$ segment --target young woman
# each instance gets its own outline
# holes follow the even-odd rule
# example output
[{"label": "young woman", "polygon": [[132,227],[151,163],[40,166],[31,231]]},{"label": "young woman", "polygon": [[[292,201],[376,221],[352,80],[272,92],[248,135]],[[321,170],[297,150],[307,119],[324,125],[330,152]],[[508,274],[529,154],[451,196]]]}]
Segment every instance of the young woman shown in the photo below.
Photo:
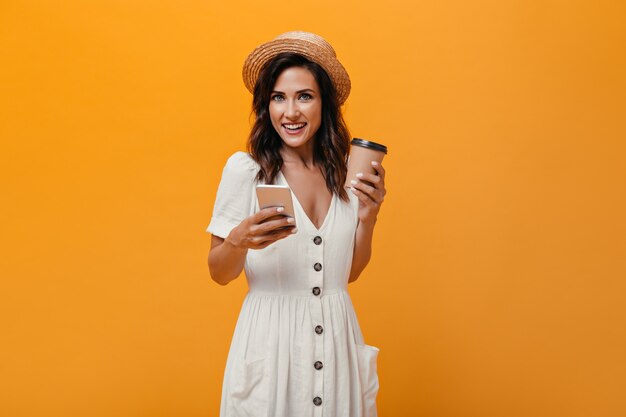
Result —
[{"label": "young woman", "polygon": [[[339,108],[350,92],[350,80],[333,49],[322,37],[306,32],[288,32],[258,47],[248,57],[243,68],[244,82],[253,95],[254,124],[248,142],[248,152],[237,152],[228,159],[223,171],[208,232],[212,233],[209,267],[212,279],[224,286],[245,270],[249,288],[238,319],[227,360],[222,390],[221,416],[288,417],[302,416],[363,417],[377,416],[376,397],[379,388],[376,364],[379,349],[365,344],[347,289],[348,283],[357,279],[370,259],[373,231],[385,193],[385,172],[381,164],[373,164],[377,175],[364,173],[351,189],[344,188],[350,137]],[[259,209],[255,188],[256,184],[277,184],[290,186],[296,218],[280,216],[281,208]]]}]

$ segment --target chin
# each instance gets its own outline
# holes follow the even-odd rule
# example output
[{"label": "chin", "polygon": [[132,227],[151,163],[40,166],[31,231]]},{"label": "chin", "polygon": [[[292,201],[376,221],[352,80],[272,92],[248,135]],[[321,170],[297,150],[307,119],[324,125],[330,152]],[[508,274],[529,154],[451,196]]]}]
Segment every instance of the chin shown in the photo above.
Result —
[{"label": "chin", "polygon": [[283,139],[283,143],[288,146],[294,148],[298,148],[303,146],[307,144],[310,139],[294,138],[296,139],[290,138],[281,138]]}]

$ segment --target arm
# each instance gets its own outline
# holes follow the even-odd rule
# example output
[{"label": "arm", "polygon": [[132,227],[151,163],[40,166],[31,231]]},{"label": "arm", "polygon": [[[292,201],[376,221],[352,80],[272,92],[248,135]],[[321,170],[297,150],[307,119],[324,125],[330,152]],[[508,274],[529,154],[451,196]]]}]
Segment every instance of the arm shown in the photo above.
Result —
[{"label": "arm", "polygon": [[293,226],[293,218],[287,217],[264,222],[268,218],[274,216],[284,210],[282,207],[271,207],[262,210],[243,220],[239,225],[232,229],[225,239],[212,234],[211,246],[208,258],[209,271],[212,279],[221,285],[225,285],[239,276],[243,269],[248,249],[261,249],[296,232],[295,227],[288,227],[282,231],[276,229],[287,226]]},{"label": "arm", "polygon": [[247,249],[243,248],[238,248],[229,241],[213,234],[211,240],[211,246],[208,259],[209,270],[211,278],[220,285],[225,285],[239,276],[243,269],[247,253]]},{"label": "arm", "polygon": [[[359,220],[356,232],[355,241],[351,271],[349,278],[349,282],[356,281],[371,259],[371,253],[373,233],[380,207],[383,202],[386,191],[384,183],[385,177],[385,171],[382,165],[371,163],[378,175],[364,173],[356,175],[361,180],[355,183],[351,189],[354,194],[359,198],[359,207],[358,214]],[[362,181],[367,181],[373,185],[370,185]]]},{"label": "arm", "polygon": [[355,244],[351,270],[349,280],[348,282],[352,282],[356,280],[369,262],[371,255],[372,240],[375,223],[366,223],[359,221],[356,232]]}]

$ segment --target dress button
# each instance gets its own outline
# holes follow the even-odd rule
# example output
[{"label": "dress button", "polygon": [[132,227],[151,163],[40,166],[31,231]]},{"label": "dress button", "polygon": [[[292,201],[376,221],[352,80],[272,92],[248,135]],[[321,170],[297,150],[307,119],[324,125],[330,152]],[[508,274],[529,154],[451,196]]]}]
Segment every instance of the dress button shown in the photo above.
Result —
[{"label": "dress button", "polygon": [[314,266],[315,271],[319,271],[323,268],[322,267],[321,263],[315,263]]},{"label": "dress button", "polygon": [[316,245],[320,245],[322,242],[322,238],[319,236],[315,236],[313,240],[314,244]]},{"label": "dress button", "polygon": [[319,397],[315,397],[313,400],[314,405],[319,406],[322,404],[322,399]]},{"label": "dress button", "polygon": [[315,327],[315,331],[318,335],[323,333],[323,327],[320,325],[318,325]]},{"label": "dress button", "polygon": [[319,370],[323,368],[323,363],[320,361],[316,361],[314,364],[314,368],[317,370]]},{"label": "dress button", "polygon": [[318,296],[321,292],[321,291],[319,287],[315,287],[312,289],[312,293],[316,296]]}]

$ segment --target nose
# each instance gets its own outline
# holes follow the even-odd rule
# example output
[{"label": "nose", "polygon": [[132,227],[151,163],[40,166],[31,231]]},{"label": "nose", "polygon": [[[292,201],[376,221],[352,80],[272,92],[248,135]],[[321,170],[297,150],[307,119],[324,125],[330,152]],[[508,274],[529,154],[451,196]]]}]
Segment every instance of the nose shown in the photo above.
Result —
[{"label": "nose", "polygon": [[300,116],[300,111],[297,103],[293,100],[288,100],[287,106],[285,110],[285,116],[289,119],[296,119]]}]

